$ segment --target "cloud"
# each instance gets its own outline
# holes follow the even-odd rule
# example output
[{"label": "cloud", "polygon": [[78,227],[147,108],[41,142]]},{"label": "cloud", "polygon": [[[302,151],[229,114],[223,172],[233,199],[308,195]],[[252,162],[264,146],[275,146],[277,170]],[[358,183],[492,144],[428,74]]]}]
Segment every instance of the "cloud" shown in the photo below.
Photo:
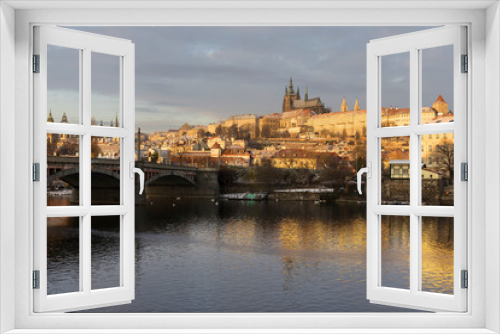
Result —
[{"label": "cloud", "polygon": [[[429,28],[427,27],[319,27],[71,27],[80,30],[132,40],[136,48],[136,123],[147,131],[163,130],[163,126],[174,126],[187,122],[191,124],[205,124],[226,118],[231,115],[248,113],[259,114],[280,112],[285,86],[293,74],[294,84],[299,85],[302,94],[307,83],[310,97],[320,96],[323,102],[334,110],[338,110],[345,95],[349,106],[354,105],[354,99],[358,97],[361,107],[366,107],[366,45],[370,40]],[[96,86],[101,95],[113,95],[115,85],[116,61],[102,60]],[[403,106],[400,97],[407,63],[396,62],[390,76],[396,80],[394,89],[386,90],[385,98],[390,104]],[[449,82],[448,74],[438,70],[442,67],[438,65],[432,71],[443,74],[430,79],[431,92],[426,95],[433,96],[444,88],[441,82]],[[426,55],[430,64],[443,64],[447,56],[446,51]],[[64,86],[64,82],[55,75],[54,87]],[[69,67],[58,57],[61,72]],[[449,92],[442,92],[446,100]],[[426,96],[425,103],[433,99]]]}]

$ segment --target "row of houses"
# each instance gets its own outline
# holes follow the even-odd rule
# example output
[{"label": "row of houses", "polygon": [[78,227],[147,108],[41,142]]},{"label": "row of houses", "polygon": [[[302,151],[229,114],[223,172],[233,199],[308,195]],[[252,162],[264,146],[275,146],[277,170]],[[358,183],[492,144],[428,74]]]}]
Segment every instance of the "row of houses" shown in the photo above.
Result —
[{"label": "row of houses", "polygon": [[212,145],[209,150],[169,150],[161,151],[160,155],[155,150],[141,150],[140,153],[142,160],[151,161],[152,153],[156,152],[155,157],[157,163],[180,165],[185,165],[202,168],[225,166],[240,167],[247,168],[253,166],[269,165],[278,168],[292,169],[296,168],[315,169],[322,169],[326,164],[334,159],[341,159],[350,160],[351,148],[347,145],[330,145],[330,147],[325,147],[321,144],[318,151],[297,148],[269,149],[262,150],[252,149],[247,149],[238,145],[230,145],[224,148],[217,142]]}]

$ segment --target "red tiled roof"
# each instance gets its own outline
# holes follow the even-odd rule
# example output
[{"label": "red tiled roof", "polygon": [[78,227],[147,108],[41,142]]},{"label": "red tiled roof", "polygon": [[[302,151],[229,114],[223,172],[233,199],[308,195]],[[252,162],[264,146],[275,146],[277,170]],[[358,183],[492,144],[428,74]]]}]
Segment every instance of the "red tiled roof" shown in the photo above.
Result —
[{"label": "red tiled roof", "polygon": [[437,101],[441,102],[445,102],[444,97],[443,99],[442,95],[439,95],[435,102],[439,102]]}]

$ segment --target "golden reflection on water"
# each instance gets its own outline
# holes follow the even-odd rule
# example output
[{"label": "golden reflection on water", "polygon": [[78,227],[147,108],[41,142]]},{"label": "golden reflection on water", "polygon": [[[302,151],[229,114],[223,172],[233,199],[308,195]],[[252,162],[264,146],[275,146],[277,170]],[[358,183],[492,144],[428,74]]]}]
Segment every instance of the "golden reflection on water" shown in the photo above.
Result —
[{"label": "golden reflection on water", "polygon": [[438,218],[434,217],[422,217],[422,290],[424,291],[453,294],[454,274],[454,219],[442,217]]},{"label": "golden reflection on water", "polygon": [[224,241],[228,244],[238,246],[250,246],[255,243],[256,235],[256,223],[254,219],[242,219],[238,220],[232,220],[228,221],[224,228]]},{"label": "golden reflection on water", "polygon": [[365,251],[366,247],[366,226],[363,219],[354,219],[348,224],[341,222],[330,222],[328,223],[317,220],[310,222],[306,222],[291,218],[285,218],[280,221],[278,229],[280,245],[282,251],[292,250],[301,252],[306,251],[315,251],[356,252]]},{"label": "golden reflection on water", "polygon": [[[454,240],[453,231],[454,227],[453,218],[422,217],[422,291],[453,294],[454,274]],[[409,289],[410,243],[410,222],[409,217],[395,216],[383,216],[381,229],[382,237],[382,286]]]},{"label": "golden reflection on water", "polygon": [[[291,289],[299,276],[307,277],[307,281],[319,280],[330,273],[339,282],[360,282],[365,280],[364,270],[359,272],[352,268],[366,268],[366,221],[363,215],[350,212],[339,213],[339,217],[331,216],[335,208],[322,208],[324,215],[318,213],[309,218],[307,213],[299,219],[289,215],[280,217],[274,221],[264,221],[257,215],[248,215],[236,216],[231,214],[222,219],[216,215],[212,218],[192,219],[189,224],[177,223],[169,233],[179,235],[188,235],[193,238],[215,246],[218,250],[228,248],[247,259],[278,255],[283,279],[283,289]],[[422,289],[426,291],[453,294],[453,218],[424,218],[422,220]],[[408,217],[384,216],[382,220],[381,238],[382,246],[382,285],[409,289],[409,263],[410,229]],[[49,248],[60,251],[51,241],[63,238],[70,233],[72,238],[76,237],[72,231],[78,230],[78,218],[55,218],[48,221],[48,234]],[[258,261],[245,264],[257,268],[262,263]]]},{"label": "golden reflection on water", "polygon": [[382,278],[381,285],[387,287],[410,289],[409,271],[410,267],[410,218],[407,216],[382,216],[381,223],[381,241],[382,249],[381,270]]}]

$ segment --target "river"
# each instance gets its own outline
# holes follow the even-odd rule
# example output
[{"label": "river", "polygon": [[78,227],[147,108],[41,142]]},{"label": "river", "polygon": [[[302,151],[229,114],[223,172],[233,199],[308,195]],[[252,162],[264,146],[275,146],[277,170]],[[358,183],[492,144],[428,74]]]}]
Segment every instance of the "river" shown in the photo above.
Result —
[{"label": "river", "polygon": [[[91,312],[397,312],[410,310],[372,304],[366,298],[366,231],[365,206],[357,204],[320,205],[307,201],[226,201],[171,199],[155,199],[146,206],[136,206],[136,299],[130,304],[91,310]],[[78,220],[73,218],[48,220],[48,293],[78,291]],[[426,258],[424,267],[425,285],[429,291],[452,293],[453,271],[453,222],[435,219],[422,229]],[[94,218],[92,226],[92,284],[95,289],[119,285],[119,226],[116,218]],[[409,224],[402,216],[383,223],[382,233],[383,247],[382,261],[384,286],[407,287],[409,279]],[[61,197],[51,201],[66,201]]]}]

